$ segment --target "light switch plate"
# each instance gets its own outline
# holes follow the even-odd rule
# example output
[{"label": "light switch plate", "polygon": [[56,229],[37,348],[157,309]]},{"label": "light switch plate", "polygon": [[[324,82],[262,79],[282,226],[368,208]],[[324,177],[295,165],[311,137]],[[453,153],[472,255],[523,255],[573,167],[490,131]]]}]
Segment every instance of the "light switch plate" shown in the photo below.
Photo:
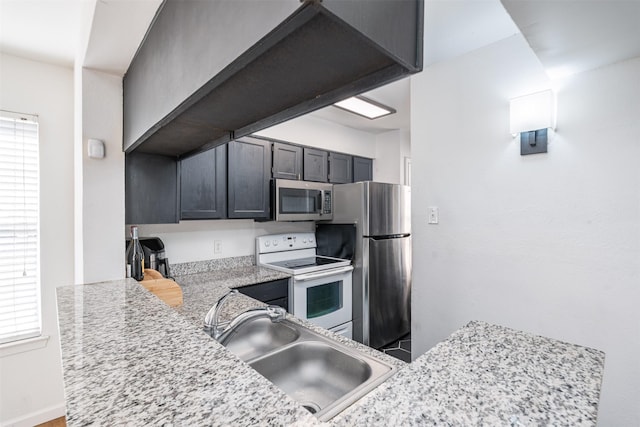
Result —
[{"label": "light switch plate", "polygon": [[428,223],[431,224],[438,224],[439,218],[439,216],[438,207],[429,207],[428,210]]}]

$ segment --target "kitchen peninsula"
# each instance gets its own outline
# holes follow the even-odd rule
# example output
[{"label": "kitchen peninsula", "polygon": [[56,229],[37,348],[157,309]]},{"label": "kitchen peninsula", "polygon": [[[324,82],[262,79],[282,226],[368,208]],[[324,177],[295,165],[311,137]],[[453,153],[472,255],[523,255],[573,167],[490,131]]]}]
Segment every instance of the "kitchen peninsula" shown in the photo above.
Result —
[{"label": "kitchen peninsula", "polygon": [[[250,256],[231,265],[208,265],[214,270],[204,271],[195,264],[173,271],[184,292],[184,305],[176,310],[167,306],[132,279],[57,288],[68,426],[93,424],[100,425],[322,425],[312,414],[202,331],[202,319],[213,303],[229,289],[285,277],[285,274],[251,265]],[[595,425],[604,361],[603,352],[473,320],[409,365],[347,339],[327,332],[323,333],[396,366],[396,374],[327,424],[337,425]],[[240,295],[229,304],[229,315],[260,304],[248,297]]]}]

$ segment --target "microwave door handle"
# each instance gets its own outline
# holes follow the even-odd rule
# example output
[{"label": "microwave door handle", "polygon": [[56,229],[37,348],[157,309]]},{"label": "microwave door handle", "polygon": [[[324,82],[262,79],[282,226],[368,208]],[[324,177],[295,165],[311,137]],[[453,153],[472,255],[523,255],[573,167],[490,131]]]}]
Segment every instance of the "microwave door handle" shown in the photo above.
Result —
[{"label": "microwave door handle", "polygon": [[325,206],[325,199],[324,195],[325,191],[321,189],[320,194],[320,210],[319,214],[322,215],[323,215]]},{"label": "microwave door handle", "polygon": [[306,281],[340,274],[348,272],[353,270],[353,266],[345,266],[345,267],[333,269],[319,273],[309,273],[307,274],[294,276],[294,280],[297,282],[302,282]]}]

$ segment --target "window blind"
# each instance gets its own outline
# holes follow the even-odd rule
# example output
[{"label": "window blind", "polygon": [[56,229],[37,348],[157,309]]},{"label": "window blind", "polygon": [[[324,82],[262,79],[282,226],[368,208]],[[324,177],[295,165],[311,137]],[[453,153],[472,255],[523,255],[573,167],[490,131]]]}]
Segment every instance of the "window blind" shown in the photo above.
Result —
[{"label": "window blind", "polygon": [[38,125],[36,118],[0,111],[0,344],[41,335],[39,269],[39,197]]}]

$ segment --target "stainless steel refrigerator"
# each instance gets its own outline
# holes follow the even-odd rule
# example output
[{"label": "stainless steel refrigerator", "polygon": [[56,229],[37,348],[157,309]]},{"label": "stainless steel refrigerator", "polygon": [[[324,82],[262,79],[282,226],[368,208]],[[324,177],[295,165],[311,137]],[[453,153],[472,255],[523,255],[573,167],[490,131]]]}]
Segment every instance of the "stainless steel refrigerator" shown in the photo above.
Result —
[{"label": "stainless steel refrigerator", "polygon": [[317,222],[316,233],[319,253],[331,256],[351,257],[353,261],[353,339],[377,349],[410,333],[411,258],[410,187],[401,185],[366,181],[357,183],[334,185],[333,220],[329,222]]}]

